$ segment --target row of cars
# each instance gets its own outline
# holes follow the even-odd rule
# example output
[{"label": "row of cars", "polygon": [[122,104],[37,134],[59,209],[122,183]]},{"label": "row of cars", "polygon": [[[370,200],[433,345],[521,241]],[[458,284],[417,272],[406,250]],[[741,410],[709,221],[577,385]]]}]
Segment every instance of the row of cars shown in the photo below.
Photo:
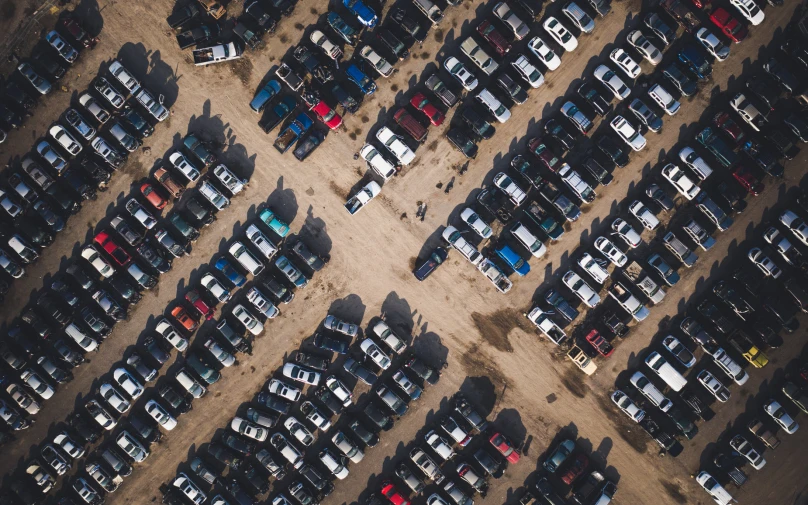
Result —
[{"label": "row of cars", "polygon": [[[48,131],[48,138],[38,142],[35,147],[37,154],[24,155],[19,165],[6,172],[6,183],[0,190],[1,217],[16,228],[4,234],[6,250],[0,251],[0,264],[4,273],[15,280],[25,274],[24,265],[37,260],[41,251],[54,240],[54,234],[64,230],[66,217],[79,211],[81,201],[96,198],[97,191],[104,191],[113,174],[123,166],[129,154],[140,147],[144,138],[152,134],[153,127],[143,114],[126,102],[128,93],[147,111],[154,121],[164,121],[168,116],[168,110],[117,60],[113,60],[108,69],[110,78],[98,76],[93,83],[93,90],[99,93],[95,96],[89,92],[80,94],[77,101],[81,108],[70,108],[62,115],[62,121],[53,124]],[[8,290],[10,283],[4,279],[1,284],[3,292]],[[115,80],[124,91],[113,85]],[[110,110],[121,115],[115,118]]]},{"label": "row of cars", "polygon": [[[364,458],[364,450],[375,446],[379,441],[378,432],[392,429],[393,419],[407,414],[408,402],[418,400],[424,390],[415,380],[428,384],[436,382],[440,374],[407,350],[407,344],[382,319],[371,324],[372,333],[376,338],[367,337],[357,344],[362,358],[350,352],[350,339],[359,336],[359,326],[328,315],[310,343],[320,350],[348,356],[341,362],[301,348],[278,372],[242,414],[233,418],[226,433],[207,447],[207,457],[198,457],[189,463],[190,472],[180,471],[172,483],[173,490],[166,494],[164,502],[174,503],[177,495],[183,495],[193,503],[202,503],[208,498],[204,487],[220,485],[239,505],[255,503],[254,498],[270,491],[270,477],[275,477],[276,489],[287,484],[288,495],[303,505],[317,502],[335,489],[327,474],[341,481],[349,475],[349,462],[358,463]],[[354,412],[333,420],[356,403],[352,389],[336,374],[326,375],[330,368],[339,366],[353,378],[375,388],[372,399]],[[292,503],[282,490],[271,501],[277,504]],[[212,503],[232,503],[219,494],[212,499]],[[303,388],[312,385],[310,398],[305,399]],[[394,370],[394,362],[403,356],[402,367]],[[230,468],[226,476],[220,476],[221,470]],[[378,375],[393,373],[386,380]]]}]

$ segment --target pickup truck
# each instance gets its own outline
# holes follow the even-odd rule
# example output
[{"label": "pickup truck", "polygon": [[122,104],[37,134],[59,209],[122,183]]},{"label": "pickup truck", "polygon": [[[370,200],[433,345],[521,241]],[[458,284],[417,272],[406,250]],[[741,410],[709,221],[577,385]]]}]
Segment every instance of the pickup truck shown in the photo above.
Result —
[{"label": "pickup truck", "polygon": [[354,215],[371,201],[375,197],[381,192],[381,187],[375,181],[371,181],[363,187],[345,203],[345,207],[349,214]]},{"label": "pickup truck", "polygon": [[739,329],[735,329],[727,338],[731,346],[737,350],[750,364],[757,368],[761,368],[769,362],[768,358],[743,331]]},{"label": "pickup truck", "polygon": [[566,334],[550,317],[549,313],[542,310],[539,306],[534,306],[530,312],[524,315],[540,330],[540,332],[550,340],[557,345],[561,345],[569,338]]},{"label": "pickup truck", "polygon": [[593,203],[597,195],[592,188],[578,173],[567,164],[564,164],[559,170],[558,174],[567,185],[579,199],[583,203]]},{"label": "pickup truck", "polygon": [[636,261],[631,261],[622,272],[624,276],[632,282],[654,303],[660,303],[664,298],[666,293],[644,270]]},{"label": "pickup truck", "polygon": [[323,84],[328,82],[334,80],[333,72],[325,65],[321,63],[321,62],[314,52],[309,49],[306,46],[300,45],[293,51],[294,58],[306,69],[309,74]]},{"label": "pickup truck", "polygon": [[613,347],[597,330],[593,329],[586,335],[585,339],[602,357],[610,357],[614,351]]},{"label": "pickup truck", "polygon": [[540,195],[558,210],[564,217],[568,221],[575,221],[580,217],[581,213],[580,208],[576,205],[551,182],[546,179],[539,189]]},{"label": "pickup truck", "polygon": [[661,429],[657,423],[652,420],[650,416],[646,416],[639,424],[663,449],[667,451],[672,449],[676,443],[676,440],[669,434]]},{"label": "pickup truck", "polygon": [[571,349],[567,353],[567,357],[587,375],[592,375],[597,369],[597,367],[591,358],[581,349],[577,345],[573,345]]},{"label": "pickup truck", "polygon": [[413,2],[418,9],[426,16],[433,25],[436,25],[443,19],[444,15],[440,8],[439,8],[430,0],[413,0]]},{"label": "pickup truck", "polygon": [[256,49],[263,46],[263,42],[260,36],[243,23],[239,21],[233,29],[233,33],[250,49]]},{"label": "pickup truck", "polygon": [[712,238],[706,230],[694,220],[691,219],[683,228],[687,235],[706,252],[713,247],[716,242],[714,238]]},{"label": "pickup truck", "polygon": [[306,131],[313,125],[313,121],[305,112],[301,112],[287,127],[280,132],[273,145],[281,154],[285,153],[291,146],[295,144]]},{"label": "pickup truck", "polygon": [[699,257],[693,252],[671,232],[669,232],[663,237],[663,242],[668,250],[674,254],[683,264],[685,266],[689,268],[693,266]]},{"label": "pickup truck", "polygon": [[513,284],[499,268],[487,258],[483,258],[477,267],[479,271],[488,278],[501,293],[507,293],[511,288]]},{"label": "pickup truck", "polygon": [[289,86],[293,91],[297,91],[303,84],[303,79],[295,72],[285,63],[281,63],[276,72],[277,77]]},{"label": "pickup truck", "polygon": [[226,61],[231,61],[240,58],[243,52],[235,43],[231,42],[227,44],[223,44],[201,49],[194,49],[193,54],[194,63],[197,67]]},{"label": "pickup truck", "polygon": [[563,226],[553,217],[551,213],[535,202],[531,202],[526,209],[526,215],[537,224],[542,231],[552,240],[555,241],[559,240],[564,233]]},{"label": "pickup truck", "polygon": [[617,301],[620,306],[625,310],[630,313],[635,320],[640,321],[644,320],[650,313],[629,290],[618,281],[613,283],[607,291],[610,296]]},{"label": "pickup truck", "polygon": [[224,6],[216,0],[198,0],[207,13],[215,19],[218,19],[224,16],[226,12],[226,10]]},{"label": "pickup truck", "polygon": [[488,426],[488,422],[470,403],[465,397],[458,393],[455,397],[455,409],[468,423],[472,428],[481,433],[485,431]]},{"label": "pickup truck", "polygon": [[189,153],[192,153],[197,160],[201,162],[204,168],[208,168],[217,161],[216,156],[208,150],[203,141],[193,134],[188,134],[183,140],[183,146],[187,149]]},{"label": "pickup truck", "polygon": [[272,107],[269,110],[259,122],[259,126],[268,134],[296,109],[297,103],[293,97],[287,95],[280,99],[280,101]]},{"label": "pickup truck", "polygon": [[510,203],[510,198],[497,188],[493,187],[489,189],[485,189],[478,194],[477,201],[487,210],[493,215],[497,217],[502,224],[507,224],[513,217],[510,211],[506,208]]},{"label": "pickup truck", "polygon": [[458,102],[459,98],[454,94],[436,74],[432,74],[425,82],[427,88],[431,90],[435,95],[439,99],[449,108],[453,107]]},{"label": "pickup truck", "polygon": [[693,12],[680,0],[663,0],[661,4],[664,10],[684,28],[689,33],[694,34],[699,26],[700,22]]},{"label": "pickup truck", "polygon": [[172,29],[176,29],[187,23],[200,14],[200,7],[196,4],[189,4],[176,10],[167,18],[167,22]]},{"label": "pickup truck", "polygon": [[217,23],[212,23],[214,24],[205,25],[188,30],[177,35],[176,38],[180,49],[186,49],[192,46],[203,44],[209,42],[219,35],[221,30]]},{"label": "pickup truck", "polygon": [[726,168],[730,168],[737,164],[739,159],[738,156],[729,145],[716,134],[711,127],[707,127],[696,136],[697,140]]},{"label": "pickup truck", "polygon": [[555,289],[550,289],[545,295],[545,301],[551,305],[559,314],[570,322],[577,318],[579,314],[579,311],[570,305],[568,301],[559,293]]}]

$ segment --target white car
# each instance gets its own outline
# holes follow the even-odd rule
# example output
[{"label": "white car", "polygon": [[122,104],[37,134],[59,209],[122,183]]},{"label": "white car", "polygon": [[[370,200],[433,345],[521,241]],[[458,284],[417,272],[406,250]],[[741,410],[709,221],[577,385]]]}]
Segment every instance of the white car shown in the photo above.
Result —
[{"label": "white car", "polygon": [[150,454],[149,452],[138,440],[125,430],[120,433],[116,439],[116,442],[119,447],[136,462],[143,462]]},{"label": "white car", "polygon": [[227,189],[234,196],[241,192],[247,184],[248,182],[237,177],[229,168],[222,164],[218,164],[213,170],[213,174]]},{"label": "white car", "polygon": [[749,250],[748,254],[748,258],[754,263],[756,267],[768,277],[771,277],[775,279],[782,275],[782,271],[760,248],[756,247]]},{"label": "white car", "polygon": [[88,245],[82,249],[81,256],[91,264],[103,277],[108,278],[112,276],[115,270],[110,263],[105,260],[95,248],[94,246]]},{"label": "white car", "polygon": [[343,456],[339,456],[331,452],[328,448],[324,448],[320,452],[318,456],[323,465],[338,479],[343,480],[350,474],[346,464],[348,460]]},{"label": "white car", "polygon": [[222,210],[230,205],[230,201],[208,180],[203,180],[201,184],[197,186],[197,191],[212,205],[218,210]]},{"label": "white car", "polygon": [[649,62],[656,67],[662,60],[662,52],[657,48],[644,36],[640,30],[634,30],[628,34],[627,41]]},{"label": "white car", "polygon": [[49,32],[45,37],[45,39],[60,55],[66,62],[71,63],[75,61],[78,56],[78,52],[67,42],[64,39],[59,33],[54,30]]},{"label": "white car", "polygon": [[235,417],[231,420],[230,429],[239,434],[260,442],[264,441],[268,438],[268,433],[266,429],[253,423],[239,417]]},{"label": "white car", "polygon": [[495,176],[493,181],[496,186],[509,196],[511,201],[517,206],[521,205],[525,201],[527,196],[524,190],[523,190],[507,175],[502,171]]},{"label": "white car", "polygon": [[636,248],[642,243],[642,239],[639,233],[636,232],[630,224],[621,218],[617,218],[613,222],[611,227],[614,233],[619,236],[632,248]]},{"label": "white car", "polygon": [[765,466],[766,461],[759,452],[755,450],[753,446],[741,435],[736,435],[730,440],[729,444],[733,449],[749,461],[751,465],[754,469],[759,470]]},{"label": "white car", "polygon": [[122,414],[128,411],[131,405],[115,387],[107,383],[101,385],[99,392],[102,398],[116,411]]},{"label": "white car", "polygon": [[746,123],[756,131],[760,131],[759,124],[765,122],[768,118],[760,112],[754,104],[742,93],[738,93],[730,100],[730,104],[733,109]]},{"label": "white car", "polygon": [[463,221],[467,223],[472,230],[484,239],[490,238],[493,232],[489,225],[485,222],[482,219],[473,209],[468,207],[463,210],[460,217]]},{"label": "white car", "polygon": [[211,273],[207,273],[200,279],[200,284],[217,300],[222,303],[228,302],[232,296],[229,290],[215,277]]},{"label": "white car", "polygon": [[394,164],[390,163],[375,147],[370,144],[365,144],[360,151],[360,156],[367,162],[371,169],[384,179],[386,181],[395,175],[396,171]]},{"label": "white car", "polygon": [[63,431],[53,439],[53,443],[61,449],[66,454],[73,459],[81,458],[86,454],[86,450],[73,440],[67,433]]},{"label": "white car", "polygon": [[23,371],[20,375],[21,381],[38,395],[41,399],[46,400],[50,399],[55,393],[54,388],[50,386],[47,382],[31,369],[30,368]]},{"label": "white car", "polygon": [[391,366],[391,360],[371,338],[366,338],[360,345],[361,350],[377,365],[382,369],[385,370]]},{"label": "white car", "polygon": [[594,279],[599,284],[604,284],[610,275],[606,268],[607,264],[604,260],[595,258],[588,253],[584,253],[578,261],[578,265]]},{"label": "white car", "polygon": [[327,315],[322,325],[327,329],[341,333],[352,338],[357,336],[359,328],[358,325],[346,322],[339,319],[332,315]]},{"label": "white car", "polygon": [[530,62],[526,56],[522,55],[511,63],[515,69],[525,80],[531,87],[535,89],[541,86],[544,82],[544,77],[538,69]]},{"label": "white car", "polygon": [[389,77],[393,74],[394,70],[393,66],[370,46],[366,44],[359,52],[362,57],[369,62],[372,67],[383,77]]},{"label": "white car", "polygon": [[564,275],[563,280],[564,284],[590,308],[596,307],[599,303],[601,299],[597,292],[593,289],[576,273],[570,270]]},{"label": "white car", "polygon": [[594,242],[594,246],[613,264],[618,267],[622,267],[626,264],[628,259],[626,255],[619,249],[606,237],[600,237]]},{"label": "white car", "polygon": [[347,407],[352,404],[353,395],[349,389],[338,379],[332,375],[326,379],[326,385],[335,395],[339,400],[343,402],[343,406]]},{"label": "white car", "polygon": [[483,258],[480,252],[472,245],[464,239],[461,232],[452,226],[447,226],[443,231],[442,236],[452,247],[458,251],[469,261],[475,266],[477,266]]},{"label": "white car", "polygon": [[124,391],[128,396],[134,400],[141,396],[144,391],[144,387],[124,368],[117,368],[113,373],[113,379]]},{"label": "white car", "polygon": [[185,350],[188,346],[188,340],[181,336],[174,326],[165,318],[161,318],[158,322],[155,328],[155,331],[165,338],[174,348],[181,352]]},{"label": "white car", "polygon": [[552,16],[550,16],[543,22],[543,27],[553,39],[567,51],[570,52],[575,50],[578,46],[578,41],[569,30],[565,28],[559,20]]},{"label": "white car", "polygon": [[724,403],[728,401],[731,395],[729,390],[714,376],[707,370],[701,370],[697,376],[697,380],[720,402]]},{"label": "white car", "polygon": [[723,61],[727,59],[730,53],[730,47],[721,42],[715,35],[706,28],[703,27],[698,30],[695,36],[704,48],[719,61]]},{"label": "white car", "polygon": [[444,67],[454,78],[460,82],[464,89],[468,91],[473,91],[478,84],[478,81],[474,75],[469,71],[466,68],[457,58],[450,56],[444,62]]},{"label": "white car", "polygon": [[788,228],[803,244],[808,245],[808,227],[802,218],[798,217],[795,213],[789,210],[785,210],[779,217],[780,222]]},{"label": "white car", "polygon": [[650,209],[639,200],[635,200],[629,207],[630,212],[640,221],[645,228],[652,231],[658,227],[660,223],[659,221]]},{"label": "white car", "polygon": [[641,74],[641,68],[630,56],[627,52],[619,48],[615,48],[610,54],[610,59],[631,79],[635,79]]},{"label": "white car", "polygon": [[255,336],[260,335],[264,328],[263,324],[241,304],[237,304],[234,308],[232,314],[246,327],[248,331]]},{"label": "white car", "polygon": [[644,410],[640,409],[627,395],[620,390],[615,390],[611,396],[612,401],[627,415],[634,421],[638,423],[644,419],[646,414]]},{"label": "white car", "polygon": [[302,394],[301,390],[295,387],[289,385],[277,379],[272,379],[268,386],[268,391],[273,394],[286,399],[292,402],[295,402],[299,400]]},{"label": "white car", "polygon": [[315,30],[311,33],[310,38],[311,42],[317,46],[330,58],[335,61],[338,61],[343,55],[342,49],[331,41],[324,33],[319,30]]},{"label": "white car", "polygon": [[752,25],[756,26],[762,23],[765,18],[764,12],[760,8],[753,0],[730,0],[730,4],[734,6]]},{"label": "white car", "polygon": [[217,361],[224,367],[229,367],[235,365],[236,359],[234,355],[228,352],[219,344],[217,340],[211,337],[204,344],[204,346]]},{"label": "white car", "polygon": [[729,505],[736,501],[722,485],[708,473],[703,471],[697,475],[696,480],[707,493],[712,497],[716,504],[721,505]]},{"label": "white car", "polygon": [[793,266],[797,266],[801,259],[801,254],[797,249],[777,228],[772,226],[767,229],[763,234],[764,238],[783,258],[786,262]]},{"label": "white car", "polygon": [[177,421],[155,398],[147,402],[145,406],[145,410],[149,415],[151,417],[166,430],[169,431],[173,430],[177,425]]},{"label": "white car", "polygon": [[314,435],[299,421],[293,416],[289,416],[284,422],[284,426],[294,438],[306,447],[310,446],[314,440]]},{"label": "white car", "polygon": [[609,124],[615,132],[622,138],[627,145],[637,152],[642,150],[647,144],[646,140],[637,129],[634,128],[625,118],[620,115],[616,115]]},{"label": "white car", "polygon": [[432,430],[424,436],[426,442],[433,450],[433,451],[445,461],[452,459],[456,454],[447,440],[440,436],[435,430]]},{"label": "white car", "polygon": [[171,484],[175,487],[195,505],[201,505],[206,501],[207,495],[184,473],[181,471]]},{"label": "white car", "polygon": [[618,100],[622,100],[630,96],[631,90],[616,73],[604,65],[599,65],[594,72],[594,76],[606,87],[611,91]]},{"label": "white car", "polygon": [[67,132],[66,129],[59,125],[54,125],[49,129],[49,133],[57,143],[73,156],[77,155],[82,151],[82,146],[76,141],[74,137]]},{"label": "white car", "polygon": [[685,147],[680,150],[679,155],[680,159],[696,174],[699,179],[704,180],[712,173],[712,168],[707,164],[705,160],[698,155],[691,147]]},{"label": "white car", "polygon": [[131,197],[125,206],[127,211],[146,229],[152,229],[157,224],[157,220],[136,200]]},{"label": "white car", "polygon": [[664,395],[643,373],[638,371],[633,374],[630,379],[630,383],[653,405],[657,407],[663,412],[668,412],[673,406],[673,402]]},{"label": "white car", "polygon": [[397,135],[391,130],[388,127],[384,126],[376,133],[376,137],[397,160],[400,164],[405,166],[410,164],[415,158],[415,154],[407,145],[401,136]]},{"label": "white car", "polygon": [[514,13],[506,2],[500,2],[494,7],[493,11],[494,15],[500,19],[513,33],[517,40],[522,40],[529,34],[530,30],[528,26]]},{"label": "white car", "polygon": [[395,353],[400,354],[406,349],[407,345],[404,340],[403,340],[394,333],[386,322],[382,320],[378,322],[374,325],[373,330],[377,337]]},{"label": "white car", "polygon": [[701,191],[699,187],[675,164],[669,163],[663,167],[662,174],[675,188],[678,192],[688,200],[693,200]]},{"label": "white car", "polygon": [[529,50],[537,57],[548,70],[552,71],[557,69],[561,63],[561,59],[538,35],[529,41],[528,46]]},{"label": "white car", "polygon": [[481,89],[475,97],[481,104],[485,106],[498,122],[503,123],[507,122],[511,115],[510,110],[502,103],[489,91],[485,88]]},{"label": "white car", "polygon": [[94,84],[95,89],[115,108],[119,109],[123,106],[125,99],[104,77],[98,77]]},{"label": "white car", "polygon": [[176,152],[170,155],[169,160],[173,167],[178,171],[191,183],[195,182],[200,176],[200,172],[182,153]]},{"label": "white car", "polygon": [[364,457],[364,454],[356,444],[352,441],[341,431],[337,431],[332,437],[331,440],[340,451],[354,463],[358,463],[362,461]]},{"label": "white car", "polygon": [[265,294],[260,291],[257,287],[254,286],[250,288],[247,294],[247,300],[263,314],[267,319],[272,319],[276,317],[280,314],[280,310],[273,304]]},{"label": "white car", "polygon": [[789,434],[793,434],[798,430],[799,426],[776,400],[769,400],[764,406],[764,410]]},{"label": "white car", "polygon": [[122,64],[118,60],[114,60],[109,66],[109,73],[115,77],[130,93],[136,93],[139,88],[140,90],[140,84]]},{"label": "white car", "polygon": [[293,363],[286,363],[282,370],[283,375],[288,378],[311,385],[318,385],[321,378],[321,374],[315,371]]}]

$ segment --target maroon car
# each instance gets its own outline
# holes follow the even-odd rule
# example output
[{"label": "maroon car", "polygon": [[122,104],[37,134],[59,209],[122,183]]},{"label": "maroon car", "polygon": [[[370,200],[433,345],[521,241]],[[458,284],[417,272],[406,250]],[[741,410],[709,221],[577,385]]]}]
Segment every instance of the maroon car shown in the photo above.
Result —
[{"label": "maroon car", "polygon": [[93,48],[98,43],[98,37],[90,37],[87,33],[81,26],[76,19],[70,17],[66,17],[62,20],[62,24],[67,32],[71,35],[74,40],[86,48]]},{"label": "maroon car", "polygon": [[503,56],[511,49],[511,45],[499,31],[495,27],[490,21],[484,20],[477,28],[477,32],[491,45],[499,56]]},{"label": "maroon car", "polygon": [[561,478],[565,484],[570,485],[585,471],[588,466],[588,457],[580,452],[568,469]]},{"label": "maroon car", "polygon": [[748,192],[754,196],[758,196],[765,188],[764,184],[759,181],[756,176],[752,173],[750,168],[741,165],[734,168],[732,172],[732,175],[739,184],[745,188]]},{"label": "maroon car", "polygon": [[536,137],[529,140],[528,148],[531,153],[538,158],[542,165],[549,170],[555,173],[560,168],[562,164],[561,160],[557,157],[543,141],[541,137]]},{"label": "maroon car", "polygon": [[185,299],[203,316],[208,320],[212,319],[215,313],[215,309],[207,304],[200,296],[198,291],[194,289],[189,291],[185,295]]},{"label": "maroon car", "polygon": [[745,138],[745,134],[741,128],[730,116],[727,112],[720,112],[714,116],[713,123],[733,140],[736,145],[739,145]]}]

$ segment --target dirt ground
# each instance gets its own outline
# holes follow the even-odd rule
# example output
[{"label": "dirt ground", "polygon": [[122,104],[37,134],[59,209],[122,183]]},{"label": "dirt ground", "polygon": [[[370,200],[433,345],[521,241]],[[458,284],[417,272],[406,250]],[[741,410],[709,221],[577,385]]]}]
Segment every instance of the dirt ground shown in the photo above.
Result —
[{"label": "dirt ground", "polygon": [[[700,118],[712,93],[725,90],[758,56],[764,45],[790,21],[797,3],[766,9],[766,21],[743,44],[733,45],[731,59],[716,66],[711,82],[656,134],[648,133],[649,148],[632,155],[631,165],[615,171],[615,179],[562,238],[506,296],[499,293],[458,254],[421,284],[411,274],[412,261],[437,246],[443,225],[459,222],[458,213],[538,130],[542,115],[557,110],[566,94],[597,66],[634,23],[641,2],[614,2],[614,13],[596,21],[597,27],[538,90],[531,90],[529,102],[513,109],[513,119],[498,127],[495,138],[480,144],[480,153],[461,177],[456,170],[463,162],[436,127],[412,166],[385,185],[381,197],[352,217],[341,206],[366,169],[352,157],[388,116],[393,104],[403,105],[409,87],[422,81],[470,29],[472,19],[490,7],[477,0],[450,9],[440,26],[391,79],[378,79],[379,91],[304,163],[276,152],[247,104],[291,44],[326,11],[323,4],[302,0],[263,49],[235,64],[196,68],[178,47],[165,22],[174,1],[127,2],[83,0],[78,6],[101,17],[102,39],[63,79],[68,92],[56,91],[42,102],[24,129],[10,133],[1,155],[15,160],[29,150],[50,124],[113,58],[118,58],[150,88],[163,94],[173,114],[146,143],[151,153],[137,152],[96,202],[88,202],[20,282],[2,307],[2,321],[9,323],[50,276],[88,240],[140,179],[177,147],[186,132],[196,132],[223,145],[222,159],[251,181],[248,188],[202,234],[191,255],[177,261],[91,358],[40,412],[36,424],[3,449],[0,472],[7,476],[104,377],[131,346],[145,337],[167,305],[201,277],[200,267],[225,250],[226,240],[240,234],[261,203],[268,202],[321,254],[330,254],[330,262],[257,340],[253,356],[240,355],[238,366],[224,371],[224,379],[185,416],[106,503],[151,503],[163,484],[259,390],[288,355],[313,333],[328,312],[363,326],[380,314],[403,331],[410,330],[411,344],[434,363],[448,363],[440,378],[366,457],[325,502],[344,505],[368,496],[411,446],[447,407],[456,391],[466,392],[504,432],[523,445],[524,459],[493,481],[487,497],[474,497],[478,504],[514,504],[556,442],[571,435],[619,487],[615,504],[707,504],[710,498],[692,480],[724,432],[774,378],[781,377],[787,361],[805,351],[804,329],[788,337],[767,368],[753,371],[743,390],[734,385],[732,401],[719,407],[713,420],[699,423],[700,432],[677,457],[658,457],[658,445],[613,407],[608,398],[620,373],[635,365],[649,343],[725,263],[765,220],[771,219],[767,211],[803,178],[808,149],[788,165],[783,181],[767,180],[768,188],[733,225],[699,261],[642,324],[635,327],[608,361],[600,360],[597,375],[587,379],[531,327],[522,315],[550,281],[556,287],[577,249],[601,234],[627,194],[637,194],[638,183],[675,144],[692,138],[691,124]],[[769,463],[740,490],[729,487],[740,503],[808,504],[802,459],[807,446],[805,428],[765,455]],[[418,201],[429,204],[424,221],[414,219]],[[447,194],[437,186],[454,178],[454,190]],[[368,391],[361,385],[354,396]]]}]

